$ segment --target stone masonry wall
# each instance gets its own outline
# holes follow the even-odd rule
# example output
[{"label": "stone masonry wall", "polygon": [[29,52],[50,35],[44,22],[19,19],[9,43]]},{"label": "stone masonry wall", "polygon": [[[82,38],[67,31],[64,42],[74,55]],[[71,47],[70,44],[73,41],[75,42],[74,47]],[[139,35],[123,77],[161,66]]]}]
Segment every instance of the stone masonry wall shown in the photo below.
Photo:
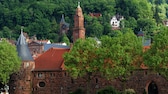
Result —
[{"label": "stone masonry wall", "polygon": [[[159,94],[168,94],[167,85],[168,87],[168,81],[163,77],[157,73],[154,73],[148,70],[136,70],[138,71],[131,72],[130,78],[129,76],[126,81],[123,81],[120,79],[107,80],[98,74],[93,76],[91,80],[91,86],[90,91],[91,89],[91,94],[96,94],[97,91],[106,87],[111,86],[120,91],[122,91],[125,89],[134,89],[136,93],[137,94],[143,94],[145,90],[147,93],[148,91],[148,87],[150,82],[155,82],[158,88],[158,90]],[[76,90],[80,88],[81,89],[85,91],[86,91],[87,82],[86,81],[85,77],[83,77],[76,79],[71,78],[65,71],[35,71],[31,73],[33,78],[32,81],[32,94],[67,94]]]}]

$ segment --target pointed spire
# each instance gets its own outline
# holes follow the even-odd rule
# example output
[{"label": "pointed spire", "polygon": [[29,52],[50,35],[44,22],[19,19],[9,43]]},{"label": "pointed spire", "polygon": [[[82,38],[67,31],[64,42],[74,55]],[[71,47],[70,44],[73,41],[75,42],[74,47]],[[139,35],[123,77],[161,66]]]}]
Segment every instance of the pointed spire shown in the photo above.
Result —
[{"label": "pointed spire", "polygon": [[24,61],[32,61],[33,59],[31,55],[30,51],[27,44],[26,39],[23,34],[23,28],[21,28],[21,33],[19,37],[16,45],[17,47],[17,51],[20,58]]},{"label": "pointed spire", "polygon": [[78,0],[78,8],[80,8],[80,2]]},{"label": "pointed spire", "polygon": [[62,14],[62,17],[60,23],[65,23],[64,14]]},{"label": "pointed spire", "polygon": [[24,35],[23,34],[23,28],[21,26],[21,33],[18,39],[17,44],[18,45],[27,44],[26,41],[26,39]]}]

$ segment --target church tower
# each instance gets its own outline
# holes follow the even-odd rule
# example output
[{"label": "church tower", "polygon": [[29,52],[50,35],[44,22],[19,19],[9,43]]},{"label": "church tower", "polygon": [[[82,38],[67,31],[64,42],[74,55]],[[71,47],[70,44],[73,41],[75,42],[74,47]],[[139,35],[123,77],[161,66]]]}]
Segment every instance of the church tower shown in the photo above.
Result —
[{"label": "church tower", "polygon": [[65,22],[64,16],[63,14],[60,22],[60,32],[63,36],[63,34],[67,34],[67,33],[69,29],[69,23]]},{"label": "church tower", "polygon": [[74,22],[73,35],[73,42],[77,41],[76,40],[80,38],[84,39],[85,37],[85,33],[84,22],[84,18],[81,7],[80,6],[80,2],[78,2],[78,6],[76,10],[76,12],[74,16]]}]

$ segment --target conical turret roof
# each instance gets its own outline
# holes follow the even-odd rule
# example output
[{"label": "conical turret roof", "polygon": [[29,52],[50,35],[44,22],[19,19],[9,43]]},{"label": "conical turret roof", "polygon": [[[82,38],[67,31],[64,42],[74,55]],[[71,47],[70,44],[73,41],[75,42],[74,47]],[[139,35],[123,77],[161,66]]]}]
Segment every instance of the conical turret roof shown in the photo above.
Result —
[{"label": "conical turret roof", "polygon": [[30,51],[27,44],[26,39],[23,34],[23,32],[21,29],[21,33],[19,37],[16,45],[17,47],[18,54],[22,61],[33,61],[33,59],[31,55]]},{"label": "conical turret roof", "polygon": [[60,23],[64,24],[65,22],[64,15],[62,13],[62,17]]}]

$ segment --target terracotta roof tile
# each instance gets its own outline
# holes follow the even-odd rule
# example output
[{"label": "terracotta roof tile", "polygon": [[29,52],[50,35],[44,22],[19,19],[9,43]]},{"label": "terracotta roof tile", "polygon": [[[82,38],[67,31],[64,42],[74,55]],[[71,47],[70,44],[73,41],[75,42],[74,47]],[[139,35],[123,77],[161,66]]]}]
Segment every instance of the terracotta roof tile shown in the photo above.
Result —
[{"label": "terracotta roof tile", "polygon": [[63,55],[64,53],[69,51],[71,49],[56,48],[51,48],[44,53],[35,59],[35,67],[34,71],[46,71],[59,70],[64,68],[63,60],[64,62]]}]

